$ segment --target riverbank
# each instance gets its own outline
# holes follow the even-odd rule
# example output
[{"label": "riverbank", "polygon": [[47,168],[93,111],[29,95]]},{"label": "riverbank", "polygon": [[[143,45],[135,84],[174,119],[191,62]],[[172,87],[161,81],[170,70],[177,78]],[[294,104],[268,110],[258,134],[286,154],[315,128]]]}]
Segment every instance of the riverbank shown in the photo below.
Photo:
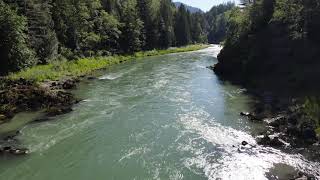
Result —
[{"label": "riverbank", "polygon": [[83,58],[78,60],[72,61],[64,61],[54,62],[47,65],[40,65],[29,68],[16,73],[10,74],[7,78],[11,80],[15,80],[22,79],[28,80],[36,82],[42,82],[50,80],[58,80],[66,78],[72,78],[87,75],[97,70],[109,67],[110,66],[128,61],[133,59],[145,57],[163,55],[167,54],[185,52],[194,51],[206,48],[211,45],[197,44],[199,45],[191,45],[183,47],[175,48],[171,48],[164,50],[156,50],[141,52],[137,52],[132,55],[119,55],[103,57],[99,57]]},{"label": "riverbank", "polygon": [[[271,68],[257,63],[249,68],[255,67],[268,69],[268,71],[262,73],[258,70],[245,72],[241,69],[246,67],[235,62],[230,56],[234,56],[233,51],[230,50],[230,47],[224,47],[218,57],[218,63],[209,67],[215,72],[222,81],[228,81],[232,83],[243,87],[247,89],[248,94],[254,96],[256,100],[252,107],[252,112],[242,112],[241,114],[256,122],[265,123],[267,130],[259,139],[262,145],[266,145],[276,147],[301,148],[320,149],[318,146],[320,143],[320,106],[319,89],[318,84],[314,83],[314,78],[309,78],[307,73],[306,77],[299,69],[294,69],[296,75],[304,77],[301,81],[308,81],[308,85],[295,81],[291,81],[285,78],[291,78],[287,74],[276,72]],[[277,64],[277,68],[284,70],[288,68],[290,58],[285,59]],[[261,73],[259,76],[257,72]],[[265,62],[270,62],[266,60]]]},{"label": "riverbank", "polygon": [[9,122],[18,112],[44,110],[48,116],[54,116],[72,111],[71,106],[76,103],[79,102],[70,91],[70,90],[75,88],[77,83],[84,79],[94,79],[94,77],[90,77],[91,74],[98,70],[102,69],[137,58],[183,52],[194,51],[209,47],[209,45],[204,45],[200,44],[177,48],[172,48],[165,50],[156,50],[144,52],[138,52],[132,55],[122,56],[97,57],[95,58],[86,58],[73,61],[56,62],[46,65],[40,65],[11,74],[9,76],[1,78],[0,89],[0,125]]},{"label": "riverbank", "polygon": [[[242,112],[241,115],[247,117],[252,121],[258,123],[263,123],[267,127],[266,131],[261,133],[261,136],[258,137],[258,144],[286,149],[299,149],[308,148],[312,149],[319,148],[320,139],[318,126],[317,123],[317,119],[310,114],[310,110],[314,110],[314,105],[312,101],[302,101],[302,99],[277,96],[271,93],[261,92],[259,94],[248,91],[249,94],[253,94],[256,100],[252,105],[252,112]],[[319,153],[313,155],[319,162]]]},{"label": "riverbank", "polygon": [[[285,84],[264,84],[260,81],[260,86],[249,84],[253,81],[245,81],[241,80],[241,76],[234,78],[225,75],[217,70],[215,65],[210,67],[223,81],[228,81],[246,88],[248,93],[256,99],[251,106],[252,112],[240,112],[241,115],[256,123],[263,124],[266,126],[266,130],[260,133],[260,135],[256,137],[258,144],[275,148],[280,149],[286,152],[292,152],[301,154],[308,159],[314,161],[320,161],[320,132],[319,111],[320,113],[319,99],[310,91],[303,91],[288,90],[287,87],[282,88]],[[230,71],[225,70],[227,74]]]}]

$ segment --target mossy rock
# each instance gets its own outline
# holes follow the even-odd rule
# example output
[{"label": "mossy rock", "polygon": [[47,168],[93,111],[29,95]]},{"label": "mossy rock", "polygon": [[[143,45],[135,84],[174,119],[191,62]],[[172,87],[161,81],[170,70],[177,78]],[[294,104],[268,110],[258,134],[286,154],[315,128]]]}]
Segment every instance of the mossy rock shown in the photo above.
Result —
[{"label": "mossy rock", "polygon": [[320,128],[319,128],[315,130],[318,136],[320,136]]}]

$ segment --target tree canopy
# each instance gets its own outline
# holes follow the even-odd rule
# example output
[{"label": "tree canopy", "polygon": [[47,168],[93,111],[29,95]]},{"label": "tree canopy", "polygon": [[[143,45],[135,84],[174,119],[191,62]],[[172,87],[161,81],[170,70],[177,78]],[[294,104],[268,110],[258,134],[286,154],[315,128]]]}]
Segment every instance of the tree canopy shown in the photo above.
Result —
[{"label": "tree canopy", "polygon": [[131,53],[142,50],[160,49],[175,46],[182,46],[195,43],[204,43],[208,42],[208,34],[210,43],[222,41],[225,35],[226,24],[225,12],[231,9],[235,5],[231,4],[219,5],[206,14],[201,12],[192,13],[187,10],[184,5],[178,7],[170,0],[61,0],[0,0],[0,33],[0,38],[1,42],[0,49],[0,55],[2,63],[0,74],[5,74],[9,72],[18,70],[38,64],[46,64],[53,60],[66,59],[71,60],[83,57],[94,56],[104,56],[122,53]]},{"label": "tree canopy", "polygon": [[320,63],[319,59],[320,45],[320,20],[320,2],[312,0],[257,0],[246,4],[248,5],[244,8],[235,8],[228,13],[227,18],[227,35],[224,48],[219,57],[219,62],[215,69],[219,73],[238,79],[240,78],[244,81],[256,85],[261,84],[274,83],[278,82],[279,86],[293,87],[307,87],[314,88],[318,86],[313,84],[315,77],[319,76]]}]

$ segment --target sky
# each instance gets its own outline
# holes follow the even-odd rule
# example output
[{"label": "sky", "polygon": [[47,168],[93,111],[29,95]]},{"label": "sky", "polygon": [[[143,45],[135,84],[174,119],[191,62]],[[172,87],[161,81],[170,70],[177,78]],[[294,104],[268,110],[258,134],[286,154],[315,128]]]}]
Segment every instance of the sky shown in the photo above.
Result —
[{"label": "sky", "polygon": [[227,2],[229,1],[234,2],[238,2],[238,0],[172,0],[175,2],[181,2],[190,6],[196,7],[202,9],[204,11],[208,11],[210,10],[212,6]]}]

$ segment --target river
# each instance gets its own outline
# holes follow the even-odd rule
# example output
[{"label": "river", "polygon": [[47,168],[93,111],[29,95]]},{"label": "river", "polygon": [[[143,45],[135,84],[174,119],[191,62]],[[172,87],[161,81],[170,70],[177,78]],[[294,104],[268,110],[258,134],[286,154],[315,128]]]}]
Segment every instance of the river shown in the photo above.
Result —
[{"label": "river", "polygon": [[[99,73],[99,79],[82,82],[74,93],[85,100],[73,107],[73,112],[56,117],[50,121],[39,123],[31,123],[24,127],[17,138],[21,144],[31,150],[31,154],[24,157],[0,157],[0,180],[7,180],[110,180],[170,179],[174,180],[185,179],[189,180],[214,179],[246,180],[255,179],[286,179],[287,175],[297,170],[302,170],[320,176],[320,164],[308,161],[298,154],[287,154],[278,150],[257,145],[254,136],[263,130],[263,126],[249,121],[239,116],[239,112],[251,110],[249,106],[253,100],[243,88],[220,81],[214,73],[205,67],[213,64],[217,61],[215,57],[220,49],[217,45],[200,51],[144,58],[117,65]],[[241,150],[237,149],[243,140],[248,142],[256,147]]]}]

